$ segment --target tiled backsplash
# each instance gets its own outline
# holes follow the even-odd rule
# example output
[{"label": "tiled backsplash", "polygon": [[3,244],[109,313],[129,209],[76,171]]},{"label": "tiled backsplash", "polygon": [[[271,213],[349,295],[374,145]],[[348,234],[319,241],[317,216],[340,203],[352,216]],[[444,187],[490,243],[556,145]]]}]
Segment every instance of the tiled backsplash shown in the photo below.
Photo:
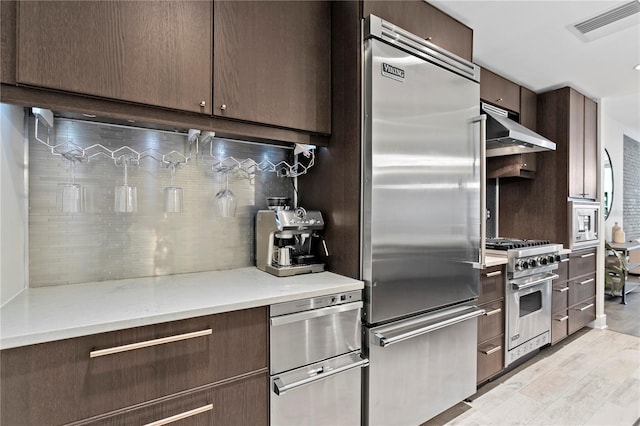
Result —
[{"label": "tiled backsplash", "polygon": [[[140,166],[129,167],[129,184],[138,187],[138,209],[136,213],[114,213],[114,187],[123,183],[123,168],[114,166],[114,161],[102,156],[75,166],[75,181],[84,187],[86,194],[86,210],[82,213],[59,213],[56,206],[57,185],[69,179],[69,162],[58,156],[53,156],[46,147],[33,139],[34,117],[30,118],[29,130],[29,258],[30,287],[34,287],[243,267],[254,265],[254,221],[256,210],[266,208],[266,197],[273,195],[293,197],[292,179],[278,177],[273,173],[259,173],[251,177],[239,171],[230,174],[229,187],[237,197],[238,207],[234,218],[221,218],[215,211],[214,196],[224,185],[224,175],[211,169],[211,161],[198,157],[176,171],[176,185],[184,190],[184,208],[181,214],[163,213],[163,189],[170,185],[170,171],[152,158],[141,159]],[[178,151],[187,152],[186,136],[182,134],[61,119],[56,119],[51,138],[57,143],[72,142],[83,147],[98,143],[112,150],[127,145],[138,151],[154,149],[160,152]],[[227,157],[260,159],[268,158],[274,162],[288,159],[292,150],[270,146],[215,140],[215,150],[223,149]]]}]

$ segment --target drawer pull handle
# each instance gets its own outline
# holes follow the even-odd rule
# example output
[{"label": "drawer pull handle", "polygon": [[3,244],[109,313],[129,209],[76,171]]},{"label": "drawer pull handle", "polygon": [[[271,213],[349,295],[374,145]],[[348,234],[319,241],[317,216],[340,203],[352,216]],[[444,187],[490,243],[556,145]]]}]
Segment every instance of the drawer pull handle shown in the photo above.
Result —
[{"label": "drawer pull handle", "polygon": [[502,346],[496,346],[492,348],[487,350],[480,350],[480,352],[486,355],[490,355],[501,350],[502,348]]},{"label": "drawer pull handle", "polygon": [[569,317],[565,315],[566,316],[559,317],[555,317],[554,320],[560,322],[564,322],[569,319]]},{"label": "drawer pull handle", "polygon": [[212,334],[212,328],[199,331],[193,332],[156,339],[130,344],[104,349],[91,351],[89,355],[92,358],[124,352],[164,344],[210,335]]},{"label": "drawer pull handle", "polygon": [[213,409],[213,404],[210,404],[191,410],[172,416],[153,422],[149,423],[143,426],[160,426],[175,422],[179,420],[185,419],[199,414],[204,413]]},{"label": "drawer pull handle", "polygon": [[595,253],[590,253],[586,254],[579,256],[582,258],[586,258],[590,257],[595,256]]},{"label": "drawer pull handle", "polygon": [[500,308],[498,308],[493,310],[485,312],[484,315],[487,316],[491,316],[502,312],[502,309]]},{"label": "drawer pull handle", "polygon": [[493,272],[487,273],[486,272],[485,277],[488,277],[486,278],[497,276],[502,274],[502,271],[495,271]]},{"label": "drawer pull handle", "polygon": [[581,285],[585,285],[589,283],[594,281],[594,278],[590,278],[592,279],[589,279],[582,281],[577,284]]},{"label": "drawer pull handle", "polygon": [[592,303],[589,304],[581,308],[576,308],[575,310],[581,311],[582,312],[594,306],[594,304]]},{"label": "drawer pull handle", "polygon": [[567,291],[569,291],[569,287],[563,287],[561,288],[554,288],[553,291],[563,293]]},{"label": "drawer pull handle", "polygon": [[565,258],[560,260],[561,263],[568,262],[570,261],[570,258]]}]

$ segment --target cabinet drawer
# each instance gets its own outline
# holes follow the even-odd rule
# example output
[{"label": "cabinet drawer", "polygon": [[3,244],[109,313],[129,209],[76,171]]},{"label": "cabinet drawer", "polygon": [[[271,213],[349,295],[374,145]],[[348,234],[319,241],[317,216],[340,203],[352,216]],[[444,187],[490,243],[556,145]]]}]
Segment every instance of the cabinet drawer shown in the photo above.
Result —
[{"label": "cabinet drawer", "polygon": [[568,302],[568,306],[572,306],[575,304],[591,298],[595,297],[596,273],[590,274],[569,282]]},{"label": "cabinet drawer", "polygon": [[483,304],[500,299],[504,298],[505,284],[505,276],[502,265],[481,269],[479,283],[480,283],[478,304]]},{"label": "cabinet drawer", "polygon": [[206,389],[187,393],[143,406],[123,413],[97,419],[90,419],[86,424],[93,426],[128,425],[144,425],[155,422],[170,422],[181,420],[180,425],[209,426],[221,426],[268,425],[268,410],[267,406],[268,396],[268,375],[265,373]]},{"label": "cabinet drawer", "polygon": [[[3,392],[1,396],[1,424],[60,424],[97,415],[265,368],[267,364],[267,308],[256,308],[159,324],[4,350],[0,360],[3,387],[12,389],[11,393]],[[189,335],[194,332],[207,332],[211,333],[155,346],[158,339]],[[114,347],[116,352],[109,354]]]},{"label": "cabinet drawer", "polygon": [[596,271],[596,248],[592,249],[571,252],[569,266],[569,279],[573,279],[580,276],[592,273]]},{"label": "cabinet drawer", "polygon": [[498,300],[479,307],[485,309],[485,314],[478,317],[478,342],[479,344],[503,334],[504,334],[504,300]]},{"label": "cabinet drawer", "polygon": [[592,298],[569,309],[568,316],[569,316],[568,323],[568,333],[571,334],[582,328],[595,319],[595,298]]},{"label": "cabinet drawer", "polygon": [[568,257],[564,257],[558,264],[558,269],[554,272],[560,277],[556,280],[558,281],[565,281],[569,279],[569,268],[570,258]]},{"label": "cabinet drawer", "polygon": [[552,314],[551,333],[551,343],[552,345],[565,338],[568,334],[568,322],[569,318],[568,314],[567,309],[563,309],[565,310],[558,311]]},{"label": "cabinet drawer", "polygon": [[567,282],[562,282],[558,283],[555,279],[552,286],[552,303],[551,312],[553,313],[557,312],[561,310],[566,310],[569,305],[568,302],[568,297],[570,288]]},{"label": "cabinet drawer", "polygon": [[500,372],[503,368],[504,362],[504,351],[503,347],[504,341],[504,335],[501,335],[485,343],[478,345],[477,374],[477,383],[480,383]]}]

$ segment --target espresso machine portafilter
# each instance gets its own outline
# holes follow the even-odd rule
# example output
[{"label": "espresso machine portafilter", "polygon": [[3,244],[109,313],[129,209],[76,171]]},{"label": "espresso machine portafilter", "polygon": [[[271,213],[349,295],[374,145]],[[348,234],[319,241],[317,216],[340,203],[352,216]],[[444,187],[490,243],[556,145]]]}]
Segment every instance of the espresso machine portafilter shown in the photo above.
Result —
[{"label": "espresso machine portafilter", "polygon": [[[324,254],[328,256],[322,233],[324,222],[320,211],[308,211],[300,207],[293,210],[283,209],[258,211],[256,218],[256,265],[259,269],[280,277],[324,271],[324,266],[315,250],[316,245],[322,247]],[[317,241],[321,239],[321,244],[313,244]]]}]

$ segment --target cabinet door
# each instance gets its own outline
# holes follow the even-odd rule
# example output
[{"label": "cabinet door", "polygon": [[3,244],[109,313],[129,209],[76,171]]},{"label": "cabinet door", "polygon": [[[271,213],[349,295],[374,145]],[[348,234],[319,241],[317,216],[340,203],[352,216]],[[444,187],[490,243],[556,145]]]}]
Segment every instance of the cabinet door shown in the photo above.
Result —
[{"label": "cabinet door", "polygon": [[324,1],[218,1],[214,3],[214,47],[213,92],[214,105],[213,114],[224,117],[316,132],[330,134],[331,89],[330,64],[331,60],[330,39],[330,4]]},{"label": "cabinet door", "polygon": [[524,87],[520,87],[520,124],[536,132],[537,126],[536,124],[537,120],[537,97],[536,93]]},{"label": "cabinet door", "polygon": [[211,37],[212,7],[209,1],[173,1],[151,2],[123,1],[25,1],[18,4],[17,67],[17,82],[24,84],[195,112],[211,113]]},{"label": "cabinet door", "polygon": [[569,170],[569,197],[576,197],[580,198],[584,197],[584,101],[584,96],[570,88],[569,93],[569,150],[568,154]]},{"label": "cabinet door", "polygon": [[597,198],[597,110],[597,104],[593,101],[585,97],[584,102],[584,162],[583,166],[584,170],[584,197],[593,199]]},{"label": "cabinet door", "polygon": [[516,112],[520,112],[520,86],[484,68],[481,70],[480,91],[480,98],[487,102],[502,108]]},{"label": "cabinet door", "polygon": [[421,0],[399,1],[374,1],[365,0],[363,4],[363,17],[374,15],[394,24],[455,54],[471,62],[472,60],[473,30],[431,5]]}]

